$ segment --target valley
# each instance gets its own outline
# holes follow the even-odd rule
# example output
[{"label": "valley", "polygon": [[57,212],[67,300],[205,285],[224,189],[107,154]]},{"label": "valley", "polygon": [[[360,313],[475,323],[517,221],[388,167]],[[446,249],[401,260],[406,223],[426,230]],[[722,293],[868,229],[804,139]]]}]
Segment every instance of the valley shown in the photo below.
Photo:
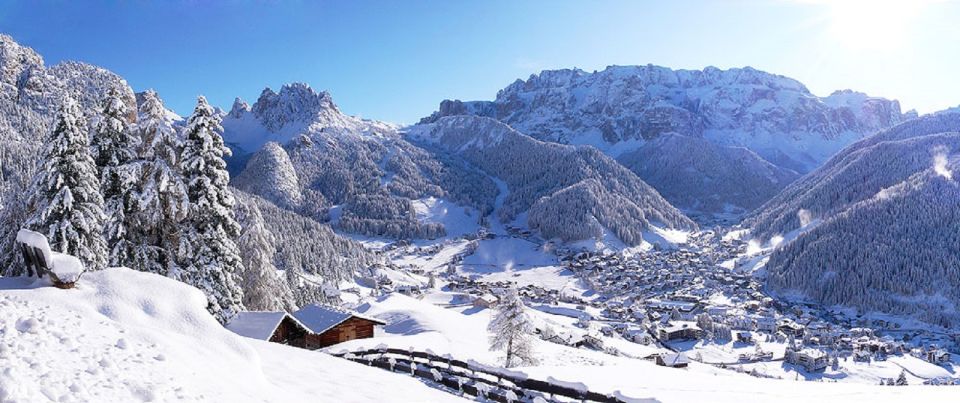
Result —
[{"label": "valley", "polygon": [[[674,68],[649,64],[543,69],[519,80],[516,68],[492,98],[463,101],[437,91],[415,119],[390,122],[345,112],[371,100],[391,99],[385,90],[353,82],[359,97],[337,81],[297,82],[301,74],[270,75],[268,69],[193,99],[186,111],[183,102],[96,65],[51,58],[0,33],[0,402],[321,401],[675,402],[950,401],[960,386],[960,129],[960,108],[923,112],[901,109],[901,101],[850,89],[816,92],[798,79],[749,67]],[[437,88],[487,77],[437,77]],[[334,58],[303,64],[305,70],[339,62]],[[365,58],[355,73],[380,66]],[[265,58],[276,69],[294,64]]]}]

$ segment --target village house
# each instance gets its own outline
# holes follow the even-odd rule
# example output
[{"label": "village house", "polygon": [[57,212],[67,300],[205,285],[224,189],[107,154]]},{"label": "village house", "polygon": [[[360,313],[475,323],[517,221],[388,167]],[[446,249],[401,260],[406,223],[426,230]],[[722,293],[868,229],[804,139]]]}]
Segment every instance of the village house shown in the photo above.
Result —
[{"label": "village house", "polygon": [[777,326],[777,331],[782,333],[788,336],[801,337],[804,335],[805,328],[804,326],[789,319],[782,319]]},{"label": "village house", "polygon": [[386,325],[383,321],[354,312],[335,307],[316,304],[311,304],[293,313],[293,317],[305,325],[311,331],[305,336],[304,348],[311,349],[317,349],[351,340],[373,337],[375,326]]},{"label": "village house", "polygon": [[473,302],[474,307],[481,308],[490,308],[495,306],[500,299],[490,293],[486,293],[479,296],[474,299]]},{"label": "village house", "polygon": [[911,354],[918,358],[919,358],[931,363],[938,364],[948,363],[951,359],[950,353],[945,350],[931,346],[932,347],[914,349]]},{"label": "village house", "polygon": [[683,321],[676,321],[659,327],[657,331],[658,339],[662,341],[682,340],[697,339],[703,337],[703,330],[698,327],[695,322]]},{"label": "village house", "polygon": [[829,356],[821,350],[807,348],[801,349],[794,346],[788,346],[785,351],[785,361],[797,365],[802,366],[809,372],[824,371],[829,364]]},{"label": "village house", "polygon": [[684,368],[688,366],[690,361],[686,355],[682,353],[664,353],[656,356],[655,361],[656,365],[674,368]]},{"label": "village house", "polygon": [[306,336],[310,332],[307,327],[285,312],[240,312],[226,325],[227,329],[239,335],[250,338],[299,347],[304,347]]}]

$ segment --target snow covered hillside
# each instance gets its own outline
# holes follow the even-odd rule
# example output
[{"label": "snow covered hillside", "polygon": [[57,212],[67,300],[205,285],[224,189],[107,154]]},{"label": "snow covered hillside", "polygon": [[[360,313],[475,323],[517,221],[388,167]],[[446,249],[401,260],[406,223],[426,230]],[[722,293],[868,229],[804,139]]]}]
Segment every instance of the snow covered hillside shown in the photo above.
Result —
[{"label": "snow covered hillside", "polygon": [[442,199],[484,214],[490,211],[497,189],[492,181],[458,161],[441,160],[404,140],[392,125],[355,118],[341,113],[327,93],[315,91],[304,84],[284,85],[277,94],[267,88],[252,108],[240,102],[224,118],[225,140],[230,144],[253,148],[254,153],[236,175],[233,184],[242,190],[261,196],[281,207],[324,222],[329,221],[334,227],[349,233],[398,239],[435,239],[446,235],[446,229],[442,222],[421,219],[416,212],[417,201],[432,198]]},{"label": "snow covered hillside", "polygon": [[793,231],[793,236],[774,250],[766,267],[769,286],[783,294],[826,305],[842,305],[880,313],[913,316],[927,322],[950,327],[959,324],[960,285],[953,274],[960,263],[956,238],[960,195],[954,176],[958,166],[955,152],[960,148],[960,114],[943,113],[923,117],[900,125],[848,147],[822,167],[792,185],[747,220],[755,235],[763,240]]},{"label": "snow covered hillside", "polygon": [[[404,136],[388,125],[359,120],[339,113],[327,93],[318,93],[301,84],[284,86],[278,95],[268,90],[252,108],[238,104],[223,118],[227,143],[259,145],[254,139],[267,140],[232,182],[239,189],[259,195],[285,209],[331,224],[342,232],[394,239],[434,239],[473,232],[496,208],[498,221],[539,230],[543,237],[572,241],[602,238],[606,232],[629,246],[642,243],[642,232],[653,229],[691,229],[697,226],[631,172],[596,150],[537,141],[494,120],[476,117],[458,117],[412,128]],[[439,201],[445,207],[442,211],[424,207]],[[441,212],[452,210],[458,213],[451,216]]]},{"label": "snow covered hillside", "polygon": [[[891,369],[879,362],[859,369],[862,373],[840,373],[830,380],[825,376],[823,382],[793,381],[796,372],[780,362],[769,363],[772,369],[760,371],[781,375],[786,379],[764,379],[733,371],[695,362],[685,369],[662,367],[642,358],[665,350],[656,347],[641,345],[617,338],[598,335],[607,348],[607,352],[584,348],[574,348],[538,339],[534,341],[533,350],[540,361],[536,364],[512,368],[514,372],[538,379],[552,379],[558,383],[579,383],[593,391],[636,399],[652,398],[664,403],[698,401],[723,402],[767,402],[771,401],[808,402],[812,399],[826,402],[857,401],[896,402],[907,398],[946,399],[954,393],[950,387],[911,386],[894,388],[862,384],[873,380],[877,373],[899,373],[900,367],[891,364]],[[486,326],[495,310],[453,305],[445,308],[437,305],[456,300],[458,294],[435,290],[418,299],[397,295],[383,297],[360,306],[359,310],[388,322],[384,334],[371,339],[351,341],[327,348],[332,352],[365,350],[384,346],[403,350],[430,351],[440,356],[449,355],[461,360],[473,360],[485,365],[496,365],[503,359],[499,354],[488,350]],[[538,329],[550,328],[555,334],[581,337],[589,331],[576,327],[576,319],[541,311],[530,310],[533,322]],[[725,346],[713,346],[721,354]]]},{"label": "snow covered hillside", "polygon": [[917,172],[933,167],[933,158],[938,152],[938,144],[947,147],[943,152],[949,154],[956,150],[953,137],[950,133],[960,131],[960,113],[939,113],[906,122],[855,143],[839,152],[820,168],[793,183],[759,209],[744,218],[744,226],[752,228],[754,236],[765,240],[777,234],[786,234],[816,219],[834,216],[851,204],[873,197],[883,189],[895,185]]},{"label": "snow covered hillside", "polygon": [[242,338],[225,329],[204,309],[208,301],[200,291],[164,277],[119,268],[85,274],[76,290],[60,290],[23,278],[0,278],[0,401],[14,403],[45,401],[97,401],[102,402],[173,401],[222,402],[252,401],[277,402],[337,401],[352,402],[406,401],[411,402],[460,400],[453,395],[433,389],[408,377],[366,367],[320,353]]},{"label": "snow covered hillside", "polygon": [[647,142],[643,147],[620,156],[617,160],[656,189],[675,206],[691,211],[740,213],[757,208],[799,177],[796,172],[775,165],[759,157],[751,150],[741,147],[718,146],[702,138],[667,133]]},{"label": "snow covered hillside", "polygon": [[696,225],[659,195],[655,190],[611,159],[593,148],[568,146],[542,142],[520,133],[493,119],[473,116],[457,116],[438,119],[435,123],[413,126],[406,135],[414,141],[463,158],[486,173],[505,182],[510,191],[497,215],[502,223],[513,223],[521,214],[528,213],[526,225],[542,234],[545,239],[558,238],[565,242],[600,238],[607,229],[627,245],[638,245],[643,241],[642,231],[656,228],[692,230]]},{"label": "snow covered hillside", "polygon": [[[547,70],[524,81],[519,80],[500,91],[494,101],[442,101],[438,112],[420,121],[427,124],[445,116],[466,114],[492,117],[538,139],[566,144],[592,145],[624,163],[643,179],[655,183],[661,175],[678,174],[674,181],[656,183],[655,187],[678,207],[723,212],[734,206],[748,210],[757,206],[789,182],[770,178],[791,179],[790,171],[805,172],[813,169],[847,144],[916,115],[901,113],[899,103],[850,91],[839,91],[827,97],[817,97],[795,80],[749,68],[722,70],[711,67],[702,70],[677,70],[650,65],[646,66],[611,66],[602,71],[590,73],[580,70]],[[656,168],[637,164],[633,153],[648,147],[647,155],[663,149],[664,142],[647,143],[669,133],[709,140],[702,143],[670,142],[669,156],[682,156],[704,152],[710,156],[710,164],[671,164]],[[705,182],[715,182],[721,192],[700,194],[701,190],[685,197],[674,196],[696,188]],[[724,190],[737,187],[740,180],[761,185],[756,195]],[[710,176],[710,167],[725,172],[738,171],[742,176]],[[756,154],[745,154],[735,147],[745,147]],[[763,167],[763,158],[777,167]],[[760,169],[742,170],[743,165]]]}]

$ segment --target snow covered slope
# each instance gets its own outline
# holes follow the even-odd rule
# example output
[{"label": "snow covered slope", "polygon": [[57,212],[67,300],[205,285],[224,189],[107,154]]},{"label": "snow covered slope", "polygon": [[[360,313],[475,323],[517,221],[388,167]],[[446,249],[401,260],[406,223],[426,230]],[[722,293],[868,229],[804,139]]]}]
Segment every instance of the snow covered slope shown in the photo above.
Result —
[{"label": "snow covered slope", "polygon": [[[475,230],[478,221],[498,208],[498,218],[506,224],[527,215],[519,224],[540,230],[545,237],[571,241],[599,237],[607,230],[630,246],[641,243],[641,232],[653,226],[670,229],[690,229],[696,226],[632,173],[594,149],[553,144],[532,139],[492,119],[476,117],[451,118],[410,130],[417,135],[404,136],[388,125],[358,120],[340,113],[327,93],[318,93],[301,84],[285,85],[277,95],[268,89],[252,108],[238,102],[224,118],[225,136],[232,145],[259,146],[261,140],[269,140],[247,161],[246,166],[232,183],[240,189],[261,196],[283,208],[330,223],[344,232],[397,239],[434,239]],[[501,206],[495,202],[503,191],[510,192]],[[424,207],[439,202],[446,207],[436,210]],[[506,181],[506,189],[497,186],[496,180]]]},{"label": "snow covered slope", "polygon": [[[638,359],[664,350],[653,346],[647,346],[612,337],[599,336],[606,347],[620,351],[618,356],[587,348],[575,348],[538,340],[533,341],[534,350],[540,360],[539,364],[511,369],[537,379],[554,379],[560,382],[573,382],[585,384],[590,390],[638,399],[653,398],[665,403],[702,401],[721,402],[896,402],[912,399],[935,401],[951,398],[957,392],[950,387],[918,386],[887,387],[857,382],[874,377],[876,373],[900,373],[880,364],[864,365],[863,371],[868,373],[830,379],[823,377],[823,382],[794,381],[792,367],[781,362],[768,363],[786,376],[782,379],[765,379],[696,362],[684,370],[657,366],[651,360]],[[383,334],[371,339],[356,340],[329,347],[332,352],[364,350],[383,345],[393,348],[431,351],[440,356],[447,354],[462,360],[474,360],[482,364],[496,365],[503,360],[500,355],[487,349],[489,333],[486,328],[494,311],[467,306],[443,308],[429,303],[451,294],[436,292],[419,299],[393,294],[359,306],[364,314],[375,316],[388,322]],[[586,330],[575,327],[576,319],[534,310],[527,310],[538,329],[549,327],[559,334],[584,334]]]},{"label": "snow covered slope", "polygon": [[747,148],[716,145],[702,138],[667,133],[657,137],[635,151],[624,153],[617,160],[656,189],[675,206],[695,211],[718,212],[742,212],[757,208],[799,177],[795,171],[779,167],[761,158]]},{"label": "snow covered slope", "polygon": [[259,195],[283,208],[323,221],[330,220],[336,228],[350,233],[399,239],[431,239],[445,236],[446,229],[442,221],[430,220],[417,212],[417,201],[430,198],[443,199],[457,205],[486,213],[491,210],[497,189],[491,180],[456,161],[440,160],[403,139],[390,124],[359,119],[341,113],[327,92],[317,92],[304,84],[284,85],[278,94],[267,88],[252,108],[239,100],[224,118],[225,139],[228,143],[255,151],[232,183],[242,190]]},{"label": "snow covered slope", "polygon": [[[547,70],[524,81],[519,80],[500,91],[494,101],[443,101],[438,111],[420,122],[431,123],[444,116],[459,115],[477,115],[495,118],[534,138],[564,144],[592,145],[625,164],[678,207],[715,213],[727,212],[732,208],[749,210],[756,207],[785,186],[796,175],[789,171],[808,172],[846,145],[865,136],[914,116],[901,113],[899,103],[850,91],[839,91],[827,97],[817,97],[795,80],[749,68],[722,70],[711,67],[701,70],[672,70],[664,67],[648,66],[612,66],[602,71],[590,73],[580,70]],[[656,140],[667,134],[676,134],[705,141]],[[743,182],[758,186],[753,193],[743,193]],[[655,162],[640,161],[663,153]],[[703,161],[689,161],[694,156],[705,156]],[[748,149],[754,153],[744,153],[740,147]]]},{"label": "snow covered slope", "polygon": [[0,278],[0,401],[5,403],[47,401],[84,402],[191,401],[227,402],[248,401],[303,402],[321,400],[351,402],[407,401],[411,402],[459,400],[455,396],[433,389],[408,377],[358,365],[320,353],[242,338],[221,327],[205,310],[206,299],[199,290],[160,276],[119,268],[86,274],[75,290],[61,290],[36,284],[25,278]]},{"label": "snow covered slope", "polygon": [[960,114],[935,114],[905,123],[848,147],[822,167],[790,186],[747,221],[756,236],[765,239],[790,232],[795,234],[772,253],[766,266],[768,287],[782,294],[827,305],[842,305],[889,314],[910,315],[927,322],[952,327],[960,323],[960,283],[955,273],[960,261],[957,235],[960,231],[960,189],[953,174],[959,169],[956,153],[960,148]]},{"label": "snow covered slope", "polygon": [[558,238],[565,241],[601,238],[605,230],[611,231],[627,245],[638,245],[643,241],[642,232],[654,227],[687,230],[697,228],[695,224],[665,200],[650,186],[609,157],[590,147],[580,147],[543,142],[525,135],[494,119],[475,116],[452,116],[438,119],[433,123],[413,126],[407,134],[408,138],[425,146],[463,159],[506,184],[509,192],[498,212],[500,222],[511,223],[526,212],[529,228],[539,230],[545,239]]},{"label": "snow covered slope", "polygon": [[851,204],[873,197],[880,191],[903,181],[915,173],[933,167],[933,159],[940,145],[948,147],[946,154],[957,149],[956,136],[939,134],[960,131],[960,113],[939,113],[906,122],[862,140],[841,151],[820,168],[798,180],[745,219],[744,224],[752,229],[754,236],[766,239],[778,234],[784,234],[799,228],[806,222],[835,215]]}]

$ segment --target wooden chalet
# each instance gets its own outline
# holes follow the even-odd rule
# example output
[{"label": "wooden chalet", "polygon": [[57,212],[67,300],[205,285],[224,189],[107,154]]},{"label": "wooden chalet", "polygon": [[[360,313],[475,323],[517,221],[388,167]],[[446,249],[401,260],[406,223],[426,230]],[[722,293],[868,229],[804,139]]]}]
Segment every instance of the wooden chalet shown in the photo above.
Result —
[{"label": "wooden chalet", "polygon": [[679,353],[663,353],[656,356],[655,361],[657,365],[662,366],[674,368],[686,368],[689,364],[690,360],[685,354]]},{"label": "wooden chalet", "polygon": [[294,313],[293,316],[310,330],[306,335],[303,347],[309,349],[317,349],[326,347],[346,341],[373,337],[375,326],[380,325],[386,325],[383,321],[354,312],[330,306],[324,306],[316,304],[311,304]]},{"label": "wooden chalet", "polygon": [[296,319],[285,312],[241,312],[227,324],[226,328],[241,336],[304,348],[310,330]]}]

